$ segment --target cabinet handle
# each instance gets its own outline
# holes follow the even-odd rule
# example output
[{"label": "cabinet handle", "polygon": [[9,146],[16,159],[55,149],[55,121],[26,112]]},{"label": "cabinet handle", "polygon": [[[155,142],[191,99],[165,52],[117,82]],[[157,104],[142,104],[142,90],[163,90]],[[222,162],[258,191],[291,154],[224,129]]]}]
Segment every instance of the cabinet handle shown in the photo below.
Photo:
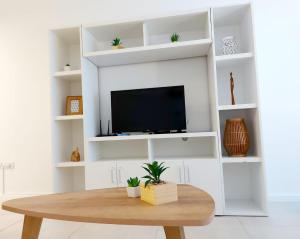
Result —
[{"label": "cabinet handle", "polygon": [[115,183],[114,177],[113,173],[114,175],[114,168],[111,168],[111,182],[114,183]]},{"label": "cabinet handle", "polygon": [[179,173],[179,182],[182,183],[182,172],[181,167],[178,167]]},{"label": "cabinet handle", "polygon": [[118,168],[118,184],[121,184],[122,183],[121,172],[121,168]]},{"label": "cabinet handle", "polygon": [[188,180],[189,184],[191,182],[190,179],[190,171],[188,165],[187,168]]}]

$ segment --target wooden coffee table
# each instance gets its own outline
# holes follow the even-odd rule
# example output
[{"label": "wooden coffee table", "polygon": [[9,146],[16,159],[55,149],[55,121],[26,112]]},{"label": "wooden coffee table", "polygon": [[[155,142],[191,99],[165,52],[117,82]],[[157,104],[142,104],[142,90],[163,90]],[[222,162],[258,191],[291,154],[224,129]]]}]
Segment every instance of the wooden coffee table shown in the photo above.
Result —
[{"label": "wooden coffee table", "polygon": [[39,235],[41,225],[43,218],[71,221],[108,224],[139,225],[163,226],[167,239],[185,239],[183,226],[201,226],[209,224],[214,216],[214,202],[210,195],[201,190],[189,185],[178,185],[178,191],[179,201],[157,206],[153,206],[142,201],[136,198],[128,198],[126,192],[126,188],[117,188],[94,190],[72,193],[57,194],[42,196],[32,197],[7,201],[2,204],[2,209],[17,213],[24,214],[24,222],[23,226],[22,239],[37,239]]}]

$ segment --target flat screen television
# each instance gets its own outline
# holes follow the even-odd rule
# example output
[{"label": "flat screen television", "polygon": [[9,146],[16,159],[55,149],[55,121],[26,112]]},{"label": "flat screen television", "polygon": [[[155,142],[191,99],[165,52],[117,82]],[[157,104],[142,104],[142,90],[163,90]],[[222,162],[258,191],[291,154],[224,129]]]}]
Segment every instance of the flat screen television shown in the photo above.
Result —
[{"label": "flat screen television", "polygon": [[112,133],[138,132],[151,132],[158,133],[169,132],[174,130],[179,131],[186,130],[186,122],[185,101],[184,86],[173,86],[169,87],[150,88],[129,90],[115,91],[111,91],[111,99]]}]

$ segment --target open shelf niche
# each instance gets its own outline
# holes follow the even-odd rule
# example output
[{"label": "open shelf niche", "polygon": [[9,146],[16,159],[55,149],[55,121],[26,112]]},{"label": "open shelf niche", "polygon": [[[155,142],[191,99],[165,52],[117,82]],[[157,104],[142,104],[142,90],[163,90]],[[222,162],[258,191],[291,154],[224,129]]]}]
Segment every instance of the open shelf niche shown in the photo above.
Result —
[{"label": "open shelf niche", "polygon": [[159,160],[178,159],[183,158],[198,159],[202,158],[209,159],[217,158],[216,137],[192,137],[194,138],[182,137],[184,138],[162,139],[152,139],[152,144],[153,158]]},{"label": "open shelf niche", "polygon": [[147,140],[121,140],[119,141],[99,141],[89,142],[89,151],[90,149],[89,157],[89,161],[114,160],[147,160],[148,158]]},{"label": "open shelf niche", "polygon": [[235,40],[237,41],[238,47],[238,53],[244,53],[253,52],[254,49],[253,44],[253,31],[251,9],[251,5],[247,4],[242,5],[226,7],[214,8],[213,11],[214,32],[215,46],[215,51],[217,56],[222,55],[222,44],[223,46],[222,38],[229,36],[235,36]]},{"label": "open shelf niche", "polygon": [[266,209],[264,191],[263,165],[260,163],[244,163],[240,164],[227,164],[223,165],[224,182],[225,200],[225,215],[237,215],[254,216],[252,215],[262,216],[266,215]]},{"label": "open shelf niche", "polygon": [[177,33],[179,36],[179,42],[183,42],[196,40],[209,39],[211,38],[210,33],[209,17],[209,13],[205,11],[205,12],[198,13],[185,15],[171,16],[162,18],[146,20],[144,24],[144,39],[145,45],[156,45],[168,43],[171,43],[170,37],[171,37],[173,33]]},{"label": "open shelf niche", "polygon": [[257,103],[257,92],[256,75],[254,57],[247,57],[245,58],[237,58],[234,60],[230,60],[230,59],[216,62],[217,74],[217,81],[219,106],[231,105],[230,80],[230,73],[232,72],[233,77],[234,81],[234,90],[235,100],[237,105],[242,104],[253,104]]},{"label": "open shelf niche", "polygon": [[236,118],[244,118],[248,130],[249,136],[249,144],[250,146],[248,154],[251,157],[260,157],[261,155],[261,147],[260,136],[259,138],[260,133],[259,126],[258,127],[259,122],[257,109],[245,109],[241,110],[237,110],[221,111],[220,114],[220,125],[222,149],[222,157],[227,157],[227,153],[224,147],[223,142],[224,133],[226,121],[227,119]]}]

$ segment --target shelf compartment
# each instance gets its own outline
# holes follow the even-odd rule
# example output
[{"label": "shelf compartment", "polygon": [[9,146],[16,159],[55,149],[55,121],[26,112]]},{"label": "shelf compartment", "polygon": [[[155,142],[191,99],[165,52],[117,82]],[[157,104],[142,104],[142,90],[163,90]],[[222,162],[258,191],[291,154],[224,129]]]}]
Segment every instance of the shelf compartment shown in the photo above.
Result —
[{"label": "shelf compartment", "polygon": [[54,154],[55,164],[65,163],[69,163],[71,157],[72,151],[78,147],[80,153],[81,161],[84,161],[84,157],[83,124],[83,120],[73,120],[71,121],[55,121],[53,127],[54,132],[53,133],[53,144],[55,149]]},{"label": "shelf compartment", "polygon": [[216,137],[206,137],[202,138],[194,137],[192,138],[181,138],[159,139],[152,139],[152,154],[154,159],[181,158],[188,158],[192,159],[201,158],[210,158],[212,159],[217,157],[216,146]]},{"label": "shelf compartment", "polygon": [[90,154],[89,155],[89,161],[110,160],[124,159],[125,160],[140,160],[147,159],[148,155],[147,140],[131,140],[129,141],[110,141],[94,142],[90,142],[88,145]]},{"label": "shelf compartment", "polygon": [[81,62],[80,39],[80,27],[75,27],[73,28],[66,28],[54,30],[50,31],[50,51],[52,55],[51,60],[52,58],[51,64],[52,72],[58,72],[63,71],[65,65],[70,64],[72,70],[81,69]]},{"label": "shelf compartment", "polygon": [[230,74],[232,71],[234,82],[234,90],[235,100],[237,105],[244,104],[248,104],[257,103],[257,89],[256,78],[255,63],[254,58],[247,58],[247,60],[228,61],[226,64],[217,64],[217,77],[218,99],[220,106],[225,105],[231,105],[230,78]]},{"label": "shelf compartment", "polygon": [[55,175],[54,180],[54,184],[55,192],[58,193],[74,192],[81,191],[85,190],[85,168],[83,167],[56,167],[55,171],[54,172]]},{"label": "shelf compartment", "polygon": [[234,36],[238,44],[238,53],[243,53],[252,52],[254,47],[253,46],[253,32],[252,27],[251,4],[245,4],[243,5],[226,7],[214,8],[213,11],[214,33],[215,45],[216,51],[216,55],[223,55],[222,48],[223,43],[222,42],[222,38],[229,36]]},{"label": "shelf compartment", "polygon": [[89,52],[84,55],[86,57],[92,62],[96,65],[100,67],[121,65],[150,62],[167,60],[180,59],[186,58],[203,56],[207,55],[211,45],[212,41],[209,39],[205,39],[203,40],[197,40],[193,41],[164,44],[151,46],[139,47],[128,49],[112,50],[92,52]]},{"label": "shelf compartment", "polygon": [[247,157],[222,157],[222,162],[225,163],[255,163],[262,162],[260,157],[254,157],[249,156]]},{"label": "shelf compartment", "polygon": [[[244,118],[248,130],[249,136],[249,144],[250,146],[248,154],[249,157],[259,157],[261,156],[260,135],[259,122],[259,118],[257,109],[238,109],[236,110],[231,110],[219,111],[220,118],[221,142],[223,142],[223,141],[226,119],[235,118]],[[222,153],[223,157],[226,157],[227,155],[226,151],[223,144],[222,145]]]},{"label": "shelf compartment", "polygon": [[171,42],[170,38],[173,33],[179,34],[179,42],[204,39],[210,39],[209,15],[207,11],[203,12],[185,15],[171,16],[157,19],[147,20],[144,25],[145,39],[145,45],[156,45],[168,43],[172,43]]},{"label": "shelf compartment", "polygon": [[81,79],[81,70],[73,70],[69,71],[60,71],[55,73],[54,76],[55,78],[63,80],[78,81],[82,80]]},{"label": "shelf compartment", "polygon": [[216,137],[216,132],[193,132],[189,133],[179,133],[159,134],[148,134],[138,135],[118,136],[96,137],[90,138],[89,141],[92,142],[112,141],[129,140],[134,140],[153,139],[164,139],[177,138],[181,138],[208,137]]},{"label": "shelf compartment", "polygon": [[58,168],[67,168],[72,167],[70,168],[75,167],[83,167],[85,166],[85,162],[83,161],[79,161],[81,162],[65,162],[57,163],[56,166]]},{"label": "shelf compartment", "polygon": [[[57,120],[61,120],[70,118],[71,119],[73,117],[65,117],[66,111],[66,100],[67,96],[81,96],[82,94],[82,85],[81,81],[64,81],[56,79],[57,80],[52,81],[52,87],[54,88],[53,93],[53,103],[52,101],[53,107],[53,112],[56,118],[58,116]],[[75,118],[78,117],[76,114]]]},{"label": "shelf compartment", "polygon": [[264,188],[263,165],[260,163],[250,163],[248,164],[242,163],[238,164],[223,164],[224,189],[225,193],[225,215],[242,215],[247,216],[260,215],[264,215],[266,208],[264,194]]},{"label": "shelf compartment", "polygon": [[75,120],[81,120],[83,119],[83,115],[64,115],[62,116],[56,116],[55,119],[56,121],[60,121]]},{"label": "shelf compartment", "polygon": [[258,106],[254,103],[252,104],[242,104],[230,105],[226,105],[218,106],[218,110],[220,111],[233,110],[251,109],[256,109],[257,107]]},{"label": "shelf compartment", "polygon": [[[101,25],[87,26],[83,27],[83,53],[91,52],[104,51],[112,49],[112,42],[116,37],[120,38],[123,46],[127,49],[143,46],[143,22],[139,21],[134,22],[128,22],[113,24],[105,25]],[[118,49],[113,51],[119,51]]]}]

